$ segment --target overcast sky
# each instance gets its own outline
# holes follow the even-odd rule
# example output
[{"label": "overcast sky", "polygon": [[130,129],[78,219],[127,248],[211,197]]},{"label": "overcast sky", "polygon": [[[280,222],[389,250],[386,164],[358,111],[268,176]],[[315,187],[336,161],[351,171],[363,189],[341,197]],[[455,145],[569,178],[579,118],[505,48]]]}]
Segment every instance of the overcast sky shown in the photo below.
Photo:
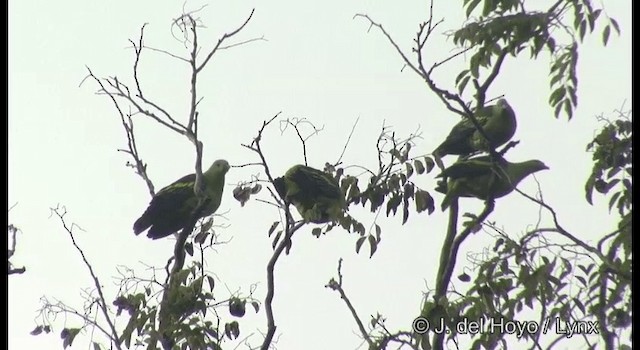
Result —
[{"label": "overcast sky", "polygon": [[[173,238],[154,241],[133,234],[131,227],[151,199],[143,182],[126,166],[127,156],[116,149],[126,147],[126,139],[110,99],[95,95],[96,83],[87,80],[80,86],[89,66],[98,76],[116,76],[130,84],[133,54],[127,39],[137,40],[142,24],[147,23],[145,44],[187,56],[183,46],[173,38],[170,23],[183,10],[180,2],[114,0],[106,2],[72,0],[59,2],[17,1],[9,2],[9,206],[18,203],[9,214],[9,221],[21,229],[14,264],[27,267],[27,273],[9,278],[9,350],[61,348],[58,333],[65,321],[56,320],[56,335],[30,337],[42,295],[81,308],[80,289],[91,286],[91,279],[58,220],[50,215],[50,208],[59,204],[67,207],[69,220],[84,228],[75,235],[99,275],[110,300],[115,299],[116,266],[126,265],[144,274],[147,265],[163,266],[172,252]],[[221,34],[237,27],[255,7],[254,17],[237,39],[267,38],[218,53],[200,76],[200,136],[205,145],[204,166],[222,157],[233,165],[257,161],[257,157],[239,144],[250,142],[263,122],[281,111],[283,118],[305,117],[324,130],[307,144],[309,165],[319,168],[338,159],[354,121],[360,120],[343,160],[348,164],[376,166],[375,140],[384,122],[402,137],[420,129],[414,155],[428,153],[438,145],[459,118],[449,113],[416,74],[407,69],[381,33],[353,15],[364,12],[383,24],[408,53],[418,24],[427,17],[426,1],[385,2],[328,0],[320,2],[278,1],[214,1],[198,14],[207,28],[200,31],[200,43],[211,49]],[[438,210],[432,215],[413,215],[404,227],[400,217],[378,219],[384,235],[375,257],[353,251],[357,237],[339,229],[316,240],[308,226],[295,235],[291,254],[282,258],[277,267],[275,309],[279,349],[353,349],[362,344],[351,316],[337,294],[323,287],[336,273],[337,260],[343,256],[344,286],[363,319],[378,312],[386,316],[391,329],[408,328],[421,307],[421,292],[433,287],[447,216]],[[536,174],[545,200],[557,210],[564,228],[590,242],[613,228],[617,217],[607,213],[605,200],[597,196],[594,207],[584,201],[584,183],[593,163],[585,147],[601,124],[594,115],[631,107],[631,1],[606,1],[606,12],[620,22],[622,37],[613,36],[606,48],[601,47],[600,30],[580,47],[579,76],[579,106],[572,120],[555,119],[548,101],[548,60],[508,59],[489,96],[504,95],[517,113],[519,126],[515,138],[522,142],[507,154],[512,161],[542,159],[551,169]],[[257,283],[256,297],[263,300],[266,288],[264,268],[272,252],[268,229],[279,217],[276,209],[253,200],[242,208],[230,195],[234,185],[260,172],[257,168],[230,169],[220,212],[225,212],[227,228],[217,231],[231,242],[207,254],[208,267],[220,278],[216,293],[221,298]],[[140,117],[135,122],[139,149],[157,190],[193,170],[194,154],[188,140]],[[187,118],[189,78],[186,64],[148,50],[140,62],[142,83],[150,96],[180,118]],[[539,208],[516,193],[498,201],[490,219],[515,236],[537,221]],[[296,135],[270,128],[262,143],[272,170],[278,175],[304,159]],[[464,22],[460,8],[440,0],[434,9],[436,18],[444,18],[440,33],[459,27]],[[240,322],[243,337],[253,332],[252,343],[258,344],[266,321],[262,310],[257,315],[250,311]],[[451,54],[451,43],[437,36],[429,48],[429,63]],[[465,62],[461,60],[445,67],[435,77],[448,88]],[[492,241],[485,233],[466,241],[464,251],[479,252]],[[477,212],[482,202],[466,198],[461,203],[464,210]],[[537,186],[532,176],[518,188],[533,195]],[[434,172],[416,181],[431,192]],[[355,210],[367,227],[375,217]],[[469,265],[463,253],[456,274]],[[196,9],[205,3],[188,1],[186,9]],[[77,340],[76,349],[89,344],[86,336]],[[69,319],[66,326],[77,326],[79,322]],[[433,193],[438,205],[443,196]]]}]

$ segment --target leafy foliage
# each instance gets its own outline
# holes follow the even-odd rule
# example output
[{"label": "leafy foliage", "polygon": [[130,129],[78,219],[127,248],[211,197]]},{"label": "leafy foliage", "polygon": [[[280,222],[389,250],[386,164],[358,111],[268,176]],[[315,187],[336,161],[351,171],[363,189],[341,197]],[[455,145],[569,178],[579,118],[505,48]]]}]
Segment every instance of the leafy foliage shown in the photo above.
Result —
[{"label": "leafy foliage", "polygon": [[[554,109],[556,118],[563,112],[570,120],[577,105],[577,94],[578,80],[577,76],[578,46],[584,39],[587,32],[592,33],[603,11],[593,7],[591,0],[567,0],[559,1],[546,10],[526,11],[519,0],[465,0],[464,5],[468,22],[452,34],[454,43],[473,52],[469,60],[469,68],[461,72],[455,80],[460,95],[464,90],[470,79],[479,79],[481,69],[494,69],[496,61],[503,55],[519,56],[524,49],[529,49],[530,57],[536,59],[545,48],[551,56],[550,77],[551,94],[548,101]],[[620,31],[618,23],[613,19],[607,17],[607,22],[602,31],[602,44],[607,45],[612,27],[619,35]],[[569,41],[559,35],[555,29],[559,29],[564,33],[569,33]],[[566,18],[570,12],[573,16],[573,21]],[[572,23],[570,28],[567,22]]]},{"label": "leafy foliage", "polygon": [[587,146],[587,151],[592,151],[594,164],[593,169],[585,185],[586,199],[592,205],[593,189],[602,194],[606,195],[612,192],[609,202],[609,209],[616,208],[619,214],[623,216],[631,211],[632,203],[632,131],[631,111],[612,122],[607,121],[607,124]]}]

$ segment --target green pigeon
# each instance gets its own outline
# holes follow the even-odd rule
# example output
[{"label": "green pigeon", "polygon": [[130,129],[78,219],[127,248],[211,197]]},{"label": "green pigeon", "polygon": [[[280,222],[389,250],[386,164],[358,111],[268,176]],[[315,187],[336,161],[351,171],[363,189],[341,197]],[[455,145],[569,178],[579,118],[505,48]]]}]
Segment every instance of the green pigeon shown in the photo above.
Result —
[{"label": "green pigeon", "polygon": [[447,178],[446,187],[442,186],[435,190],[446,194],[442,204],[443,211],[449,206],[454,198],[461,197],[473,197],[485,200],[500,198],[513,191],[519,182],[531,174],[548,168],[541,160],[532,160],[516,163],[511,163],[503,159],[493,162],[488,155],[479,157],[461,160],[444,170],[437,178]]},{"label": "green pigeon", "polygon": [[[168,236],[182,229],[186,226],[198,204],[198,199],[194,191],[196,178],[195,174],[189,174],[162,189],[155,194],[147,208],[140,218],[135,221],[133,228],[136,236],[148,229],[147,238],[156,239]],[[225,175],[230,167],[226,160],[218,159],[203,174],[205,206],[198,214],[198,218],[206,217],[214,213],[219,208],[223,192]]]},{"label": "green pigeon", "polygon": [[469,118],[464,118],[454,126],[447,137],[432,153],[438,164],[442,167],[441,158],[447,155],[459,155],[464,157],[476,153],[489,150],[489,146],[494,149],[504,144],[512,138],[515,133],[517,126],[516,116],[513,110],[505,99],[499,99],[495,105],[486,106],[480,109],[474,116],[491,142],[489,143],[475,127]]},{"label": "green pigeon", "polygon": [[287,171],[283,177],[279,177],[273,180],[275,189],[287,204],[292,203],[305,221],[315,223],[324,223],[338,220],[341,216],[346,207],[344,196],[336,180],[329,174],[305,165],[295,165]]}]

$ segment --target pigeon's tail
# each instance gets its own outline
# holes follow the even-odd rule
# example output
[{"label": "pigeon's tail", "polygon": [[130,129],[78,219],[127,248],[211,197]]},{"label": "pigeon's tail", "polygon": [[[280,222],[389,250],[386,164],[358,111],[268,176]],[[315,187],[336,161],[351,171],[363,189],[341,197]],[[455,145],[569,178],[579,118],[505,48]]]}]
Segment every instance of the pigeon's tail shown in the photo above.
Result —
[{"label": "pigeon's tail", "polygon": [[133,226],[134,234],[138,235],[143,232],[151,226],[151,219],[149,214],[146,210],[145,212],[141,217],[136,220]]}]

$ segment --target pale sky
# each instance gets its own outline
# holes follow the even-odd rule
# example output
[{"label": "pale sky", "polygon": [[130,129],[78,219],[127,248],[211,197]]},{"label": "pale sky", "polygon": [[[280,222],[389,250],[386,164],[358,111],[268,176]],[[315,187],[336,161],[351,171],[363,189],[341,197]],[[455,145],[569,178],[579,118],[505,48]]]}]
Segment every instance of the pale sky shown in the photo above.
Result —
[{"label": "pale sky", "polygon": [[[113,0],[106,2],[72,0],[60,2],[16,1],[9,2],[9,206],[18,203],[9,214],[9,222],[21,228],[13,264],[27,267],[27,273],[9,277],[9,350],[61,348],[62,318],[54,322],[54,334],[31,337],[42,295],[82,308],[81,289],[92,286],[90,276],[58,220],[49,213],[58,203],[67,207],[69,220],[86,230],[75,235],[99,275],[110,301],[116,298],[115,269],[123,264],[144,275],[147,265],[163,266],[172,252],[174,238],[152,241],[133,234],[131,226],[150,201],[144,182],[124,165],[129,158],[116,150],[127,145],[120,121],[110,99],[94,94],[98,86],[91,80],[78,87],[90,67],[97,76],[113,76],[130,83],[133,55],[128,39],[137,40],[141,25],[147,22],[145,44],[186,56],[183,46],[172,37],[169,23],[182,12],[182,2]],[[254,16],[237,41],[263,36],[266,40],[219,52],[200,76],[200,137],[205,145],[203,167],[222,157],[233,165],[257,161],[257,157],[239,144],[250,142],[263,122],[282,110],[283,118],[304,117],[325,129],[307,143],[309,165],[319,168],[337,159],[355,120],[361,118],[343,161],[372,167],[376,164],[375,141],[384,121],[403,137],[419,128],[423,138],[418,140],[413,155],[431,152],[459,118],[449,113],[419,77],[406,68],[381,33],[353,15],[364,12],[383,25],[408,53],[419,22],[427,18],[427,2],[415,0],[402,2],[336,1],[309,2],[280,0],[211,2],[199,15],[207,28],[200,32],[201,43],[210,49],[222,34],[237,27],[255,7]],[[379,218],[384,238],[371,260],[366,249],[355,255],[356,235],[338,229],[316,240],[309,226],[296,233],[291,254],[281,258],[277,266],[274,311],[277,325],[278,349],[346,349],[365,348],[347,308],[337,294],[323,287],[336,273],[337,260],[342,257],[345,289],[364,322],[378,312],[386,316],[389,328],[407,330],[420,308],[422,291],[435,286],[436,267],[448,217],[438,209],[432,214],[412,214],[407,225],[401,226],[401,217]],[[555,208],[564,227],[589,243],[614,228],[617,217],[607,212],[605,199],[596,195],[594,207],[584,201],[584,184],[593,163],[584,147],[602,125],[594,117],[602,113],[609,115],[622,106],[631,110],[631,1],[607,1],[604,9],[621,24],[622,36],[612,35],[608,47],[601,47],[600,27],[580,48],[579,75],[579,106],[572,120],[555,119],[548,103],[548,60],[544,53],[538,61],[509,59],[489,94],[505,96],[518,115],[517,147],[507,153],[511,161],[542,159],[551,169],[536,174],[546,201]],[[228,228],[217,231],[231,242],[207,254],[208,266],[219,278],[215,296],[222,299],[239,290],[246,296],[251,285],[257,283],[256,297],[263,301],[266,290],[266,264],[272,252],[268,229],[279,217],[276,209],[253,200],[243,207],[231,195],[234,186],[262,169],[231,168],[219,213],[226,212]],[[194,153],[188,140],[140,117],[136,121],[138,146],[157,190],[193,170]],[[141,79],[147,94],[181,118],[188,116],[188,78],[186,64],[148,50],[141,60]],[[515,193],[498,201],[490,219],[516,237],[537,221],[539,207]],[[274,173],[279,174],[304,161],[297,137],[273,127],[264,136],[263,146]],[[256,346],[267,326],[263,308],[257,315],[250,309],[240,321],[241,337],[254,333],[250,340]],[[463,20],[460,5],[435,5],[435,18],[445,18],[439,33],[459,27]],[[467,265],[466,252],[479,252],[493,241],[481,232],[465,243],[454,277]],[[430,62],[446,57],[454,47],[440,35],[431,43]],[[439,83],[449,88],[464,62],[461,58],[435,75]],[[434,195],[438,208],[443,195],[432,191],[436,172],[422,176],[416,182]],[[477,214],[482,202],[465,198],[460,207]],[[368,226],[375,217],[356,208],[352,213]],[[532,176],[518,187],[534,195],[536,184]],[[77,338],[73,348],[89,347],[88,335]],[[186,9],[198,9],[203,2],[187,2]],[[78,320],[67,319],[67,327],[79,326]]]}]

